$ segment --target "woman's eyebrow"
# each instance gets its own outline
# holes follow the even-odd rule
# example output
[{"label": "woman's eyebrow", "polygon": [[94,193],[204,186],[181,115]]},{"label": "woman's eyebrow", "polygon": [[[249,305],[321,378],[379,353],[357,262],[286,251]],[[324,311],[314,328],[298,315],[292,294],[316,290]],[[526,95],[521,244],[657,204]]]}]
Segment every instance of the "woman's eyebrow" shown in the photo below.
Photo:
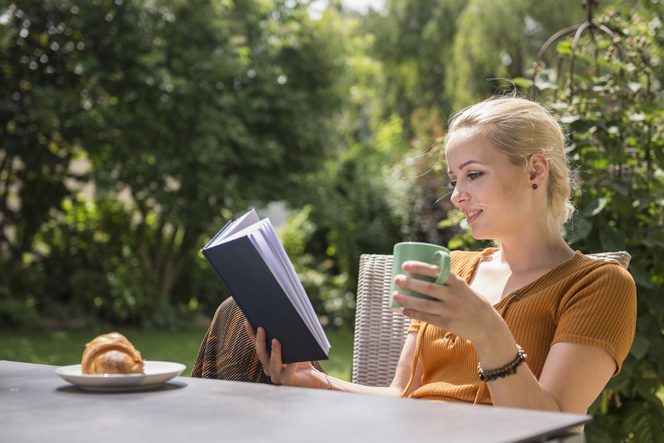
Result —
[{"label": "woman's eyebrow", "polygon": [[[474,163],[478,163],[479,164],[480,162],[476,160],[468,160],[460,165],[458,169],[461,171],[462,170],[467,166]],[[450,170],[448,170],[447,174],[451,176],[455,174]]]}]

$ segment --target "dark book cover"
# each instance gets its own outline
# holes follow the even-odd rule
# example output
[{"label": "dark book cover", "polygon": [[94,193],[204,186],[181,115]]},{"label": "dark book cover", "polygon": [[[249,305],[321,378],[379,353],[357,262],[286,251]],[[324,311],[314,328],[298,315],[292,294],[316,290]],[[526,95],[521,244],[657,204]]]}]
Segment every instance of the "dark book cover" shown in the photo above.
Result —
[{"label": "dark book cover", "polygon": [[246,236],[242,236],[214,245],[212,240],[202,251],[207,260],[245,315],[254,329],[260,326],[266,330],[268,339],[267,344],[269,349],[273,338],[277,338],[282,343],[282,359],[284,363],[327,359],[327,353],[318,342],[299,312],[251,240]]}]

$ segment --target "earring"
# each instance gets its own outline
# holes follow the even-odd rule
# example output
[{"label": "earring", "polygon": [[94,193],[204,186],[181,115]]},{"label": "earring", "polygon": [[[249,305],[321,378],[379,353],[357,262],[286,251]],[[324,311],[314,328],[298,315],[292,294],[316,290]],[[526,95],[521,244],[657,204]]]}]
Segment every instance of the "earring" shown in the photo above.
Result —
[{"label": "earring", "polygon": [[535,190],[538,188],[538,185],[536,184],[532,184],[531,187],[534,191]]}]

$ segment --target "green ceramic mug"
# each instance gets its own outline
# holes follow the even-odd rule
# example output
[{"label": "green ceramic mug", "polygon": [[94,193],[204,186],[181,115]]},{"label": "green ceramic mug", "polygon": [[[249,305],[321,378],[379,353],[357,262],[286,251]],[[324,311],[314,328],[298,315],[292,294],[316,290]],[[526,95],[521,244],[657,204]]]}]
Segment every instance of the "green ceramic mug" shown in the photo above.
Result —
[{"label": "green ceramic mug", "polygon": [[401,287],[397,287],[394,282],[396,275],[405,274],[402,268],[403,263],[407,261],[419,261],[440,266],[440,274],[436,279],[418,275],[410,275],[413,277],[425,281],[443,284],[446,280],[450,271],[450,254],[448,249],[438,245],[426,243],[414,242],[402,242],[394,245],[393,252],[393,262],[391,278],[390,295],[390,309],[400,311],[403,307],[392,299],[392,294],[397,290],[404,294],[417,297],[430,299],[431,297]]}]

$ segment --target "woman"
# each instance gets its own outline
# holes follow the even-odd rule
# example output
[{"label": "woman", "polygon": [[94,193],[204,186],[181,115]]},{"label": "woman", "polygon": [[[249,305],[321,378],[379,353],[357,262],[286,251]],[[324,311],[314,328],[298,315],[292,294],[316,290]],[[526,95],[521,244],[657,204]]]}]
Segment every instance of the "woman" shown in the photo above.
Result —
[{"label": "woman", "polygon": [[[515,407],[581,413],[586,411],[612,376],[618,373],[634,339],[636,315],[636,289],[632,277],[616,263],[596,262],[571,249],[564,240],[560,229],[571,213],[569,176],[564,147],[564,136],[556,120],[539,104],[520,98],[494,98],[474,105],[453,116],[445,146],[453,203],[464,214],[475,238],[495,240],[496,247],[476,252],[452,251],[452,272],[444,286],[398,275],[395,284],[435,298],[427,301],[397,292],[392,296],[405,308],[403,313],[412,320],[392,385],[386,388],[366,387],[333,378],[312,363],[281,364],[281,344],[274,339],[271,354],[267,351],[265,330],[253,331],[245,320],[245,330],[256,351],[243,356],[245,364],[262,373],[258,377],[276,384]],[[420,262],[405,262],[405,273],[437,277],[438,267]]]}]

